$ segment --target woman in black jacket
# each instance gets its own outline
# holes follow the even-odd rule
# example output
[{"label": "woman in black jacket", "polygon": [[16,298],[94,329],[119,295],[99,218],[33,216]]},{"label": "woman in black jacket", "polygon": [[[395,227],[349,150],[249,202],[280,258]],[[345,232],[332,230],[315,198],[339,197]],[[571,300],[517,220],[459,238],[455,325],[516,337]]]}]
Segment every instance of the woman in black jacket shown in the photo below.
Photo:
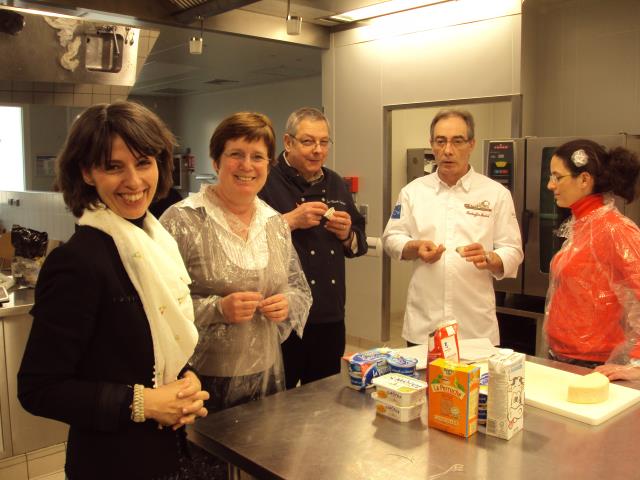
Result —
[{"label": "woman in black jacket", "polygon": [[70,424],[65,471],[69,479],[172,479],[191,478],[183,426],[208,413],[202,404],[208,397],[195,373],[187,367],[197,341],[197,332],[193,322],[193,310],[188,287],[190,280],[174,240],[147,210],[153,199],[165,195],[171,185],[173,137],[159,117],[140,105],[128,102],[92,106],[76,119],[58,159],[57,182],[68,208],[79,218],[77,231],[66,244],[54,250],[44,262],[35,291],[34,322],[18,376],[19,400],[30,413]]}]

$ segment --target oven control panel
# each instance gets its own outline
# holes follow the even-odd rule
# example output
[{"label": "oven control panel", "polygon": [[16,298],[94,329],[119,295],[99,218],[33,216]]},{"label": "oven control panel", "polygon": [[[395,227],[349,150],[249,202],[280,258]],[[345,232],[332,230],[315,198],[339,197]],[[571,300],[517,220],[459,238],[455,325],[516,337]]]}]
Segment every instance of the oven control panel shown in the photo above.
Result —
[{"label": "oven control panel", "polygon": [[487,175],[503,185],[513,193],[514,191],[514,158],[515,142],[510,140],[503,141],[489,141],[487,156]]}]

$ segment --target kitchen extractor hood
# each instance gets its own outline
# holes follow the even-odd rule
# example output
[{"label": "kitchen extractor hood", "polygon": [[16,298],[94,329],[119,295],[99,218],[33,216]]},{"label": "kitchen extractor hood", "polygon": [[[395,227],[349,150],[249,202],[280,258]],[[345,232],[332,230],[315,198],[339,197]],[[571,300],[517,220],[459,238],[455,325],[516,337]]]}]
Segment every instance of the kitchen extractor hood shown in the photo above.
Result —
[{"label": "kitchen extractor hood", "polygon": [[[48,16],[2,10],[3,15],[19,15],[23,17],[23,27],[19,31],[4,29],[0,29],[0,56],[3,60],[3,67],[0,71],[0,80],[7,80],[62,83],[74,83],[131,86],[135,83],[138,43],[140,31],[134,28],[90,22],[75,18]],[[19,25],[20,21],[14,20],[9,25]]]}]

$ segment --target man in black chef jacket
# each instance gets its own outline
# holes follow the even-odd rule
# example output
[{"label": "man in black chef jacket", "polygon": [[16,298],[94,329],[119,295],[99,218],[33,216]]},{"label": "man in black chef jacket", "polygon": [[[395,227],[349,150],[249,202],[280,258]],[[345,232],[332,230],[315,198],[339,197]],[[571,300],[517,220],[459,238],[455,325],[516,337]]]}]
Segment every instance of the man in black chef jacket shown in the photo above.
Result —
[{"label": "man in black chef jacket", "polygon": [[285,151],[279,156],[277,165],[271,169],[266,183],[259,196],[276,210],[283,214],[292,231],[292,239],[313,294],[313,302],[302,340],[293,332],[282,345],[287,389],[295,387],[299,380],[303,384],[338,373],[345,346],[345,259],[364,255],[367,250],[364,218],[359,214],[343,179],[335,172],[323,166],[332,144],[329,123],[322,111],[306,107],[295,111],[289,116],[284,137]]}]

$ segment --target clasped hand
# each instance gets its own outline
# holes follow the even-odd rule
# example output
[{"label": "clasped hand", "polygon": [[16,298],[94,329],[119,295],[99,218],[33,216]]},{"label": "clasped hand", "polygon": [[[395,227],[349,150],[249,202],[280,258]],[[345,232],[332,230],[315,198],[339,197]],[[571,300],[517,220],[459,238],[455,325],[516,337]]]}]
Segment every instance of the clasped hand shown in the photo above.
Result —
[{"label": "clasped hand", "polygon": [[[322,202],[306,202],[299,205],[293,210],[284,215],[285,218],[292,230],[299,229],[308,229],[320,225],[323,217],[328,209],[327,205]],[[336,236],[339,240],[344,241],[348,239],[350,235],[352,222],[349,213],[344,211],[336,210],[330,219],[328,219],[324,227]]]},{"label": "clasped hand", "polygon": [[170,426],[175,430],[185,425],[194,423],[197,417],[204,417],[209,413],[204,406],[204,401],[209,399],[209,393],[201,389],[201,382],[193,371],[187,371],[183,378],[157,388],[144,388],[144,414],[146,419],[153,419],[163,426]]},{"label": "clasped hand", "polygon": [[224,318],[229,323],[240,323],[250,321],[257,310],[261,313],[269,320],[273,322],[280,322],[284,320],[288,317],[288,298],[283,294],[276,294],[263,299],[262,293],[246,291],[244,292],[235,292],[224,297],[221,301],[221,307]]}]

